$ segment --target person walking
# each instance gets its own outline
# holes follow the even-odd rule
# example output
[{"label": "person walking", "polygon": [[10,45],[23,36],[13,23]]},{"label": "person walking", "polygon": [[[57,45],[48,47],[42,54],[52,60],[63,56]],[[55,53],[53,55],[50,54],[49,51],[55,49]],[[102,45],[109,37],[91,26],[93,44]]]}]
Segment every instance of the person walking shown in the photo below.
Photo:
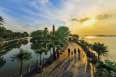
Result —
[{"label": "person walking", "polygon": [[76,54],[76,48],[74,48],[74,54]]},{"label": "person walking", "polygon": [[74,48],[74,63],[76,63],[76,48]]},{"label": "person walking", "polygon": [[78,47],[78,60],[80,60],[80,49]]},{"label": "person walking", "polygon": [[68,48],[68,56],[70,56],[70,48]]}]

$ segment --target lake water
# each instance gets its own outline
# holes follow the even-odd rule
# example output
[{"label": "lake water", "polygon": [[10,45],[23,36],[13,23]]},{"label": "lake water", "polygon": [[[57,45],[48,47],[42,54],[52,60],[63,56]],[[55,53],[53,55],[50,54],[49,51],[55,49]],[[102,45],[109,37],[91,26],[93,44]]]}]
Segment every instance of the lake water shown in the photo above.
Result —
[{"label": "lake water", "polygon": [[108,48],[108,52],[109,50],[107,57],[105,58],[110,59],[116,62],[116,37],[104,37],[90,36],[86,36],[84,39],[87,41],[91,43],[95,42],[99,42],[104,43]]},{"label": "lake water", "polygon": [[[19,61],[15,59],[16,60],[12,60],[13,55],[15,55],[20,51],[18,50],[23,49],[31,53],[32,54],[32,58],[29,60],[23,62],[23,72],[24,74],[27,69],[29,65],[31,65],[35,64],[37,59],[37,55],[34,50],[31,49],[31,44],[29,41],[28,43],[24,45],[25,44],[17,45],[18,46],[14,45],[14,47],[12,46],[9,47],[11,48],[7,48],[7,50],[8,52],[3,55],[1,55],[5,58],[6,62],[1,68],[0,66],[0,77],[17,77],[19,73],[20,66],[20,62]],[[116,61],[116,37],[100,37],[92,36],[88,36],[84,38],[85,40],[91,43],[96,42],[101,42],[105,44],[108,48],[109,52],[107,58],[108,59],[112,59],[110,60]],[[53,53],[51,50],[52,50],[52,48],[47,54],[47,55],[44,53],[42,54],[44,58],[49,58],[51,53]]]},{"label": "lake water", "polygon": [[[8,52],[4,54],[1,56],[5,58],[3,59],[7,62],[1,66],[0,67],[0,77],[18,77],[19,76],[20,66],[20,61],[15,58],[13,58],[13,56],[19,53],[20,49],[22,49],[30,53],[31,53],[31,59],[24,61],[23,62],[23,70],[22,68],[23,73],[26,73],[28,69],[29,66],[35,66],[37,59],[40,60],[40,59],[38,59],[40,55],[35,53],[36,52],[32,49],[31,48],[32,43],[28,41],[28,43],[26,44],[22,44],[18,45],[14,43],[13,47],[11,43],[9,46],[11,47],[8,47],[6,51]],[[51,50],[48,51],[47,54],[43,53],[42,54],[41,58],[43,61],[43,58],[46,59],[50,57],[51,53],[54,53],[52,51],[52,47]]]}]

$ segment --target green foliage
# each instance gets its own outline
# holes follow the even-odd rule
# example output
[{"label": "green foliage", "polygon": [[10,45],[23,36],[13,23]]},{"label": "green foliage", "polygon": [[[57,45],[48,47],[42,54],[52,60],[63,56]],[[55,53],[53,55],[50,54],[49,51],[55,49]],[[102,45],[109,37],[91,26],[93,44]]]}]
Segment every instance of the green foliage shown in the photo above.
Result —
[{"label": "green foliage", "polygon": [[60,49],[68,44],[68,41],[70,33],[69,28],[64,26],[60,26],[62,27],[59,27],[56,31],[54,26],[54,30],[50,32],[48,29],[49,28],[44,28],[44,30],[38,30],[31,33],[32,39],[31,38],[32,45],[31,46],[33,50],[35,50],[36,53],[40,54],[44,52],[46,53],[50,48],[53,48],[54,55],[55,53],[56,55],[55,48]]},{"label": "green foliage", "polygon": [[95,42],[91,47],[92,49],[98,53],[98,57],[100,60],[100,56],[102,56],[106,55],[108,51],[106,46],[102,43],[96,42],[98,43]]},{"label": "green foliage", "polygon": [[62,27],[59,27],[57,31],[55,33],[55,44],[57,45],[61,45],[61,46],[66,44],[68,41],[70,33],[69,28],[64,26],[60,26]]},{"label": "green foliage", "polygon": [[97,64],[96,76],[99,77],[115,77],[116,75],[116,63],[109,60],[107,60],[103,62],[101,61],[100,60]]},{"label": "green foliage", "polygon": [[79,35],[75,34],[69,36],[72,36],[70,37],[70,41],[76,42],[75,43],[79,41]]},{"label": "green foliage", "polygon": [[24,33],[18,32],[14,32],[10,30],[9,30],[2,26],[3,25],[5,24],[3,24],[4,20],[0,15],[0,26],[1,24],[0,29],[0,41],[7,40],[9,40],[23,37],[28,37],[30,35],[26,32],[22,32]]},{"label": "green foliage", "polygon": [[22,35],[24,37],[28,37],[29,35],[27,32],[23,32]]},{"label": "green foliage", "polygon": [[14,32],[10,30],[8,30],[4,27],[0,27],[0,39],[3,40],[8,40],[20,38],[24,37],[28,37],[28,33],[26,32],[20,33],[22,32]]},{"label": "green foliage", "polygon": [[42,54],[43,52],[47,53],[48,49],[43,47],[40,48],[34,51],[38,54]]},{"label": "green foliage", "polygon": [[34,31],[31,33],[31,37],[35,38],[36,37],[42,37],[43,34],[41,33],[44,31],[40,30],[36,30],[38,31]]},{"label": "green foliage", "polygon": [[4,20],[0,15],[0,25],[2,25],[4,21]]}]

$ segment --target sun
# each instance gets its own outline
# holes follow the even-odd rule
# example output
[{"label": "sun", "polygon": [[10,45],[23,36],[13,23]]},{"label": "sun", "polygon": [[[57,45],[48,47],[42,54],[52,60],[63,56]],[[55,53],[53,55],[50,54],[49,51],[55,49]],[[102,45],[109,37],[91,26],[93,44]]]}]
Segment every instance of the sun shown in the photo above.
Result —
[{"label": "sun", "polygon": [[91,26],[95,25],[97,20],[95,19],[97,18],[91,18],[82,23],[83,25],[87,26]]}]

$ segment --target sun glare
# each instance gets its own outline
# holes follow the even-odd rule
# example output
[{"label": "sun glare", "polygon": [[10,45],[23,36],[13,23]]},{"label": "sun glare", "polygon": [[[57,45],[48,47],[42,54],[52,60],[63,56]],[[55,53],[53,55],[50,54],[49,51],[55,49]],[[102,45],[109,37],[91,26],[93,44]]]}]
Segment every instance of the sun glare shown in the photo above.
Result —
[{"label": "sun glare", "polygon": [[87,36],[84,38],[89,39],[95,39],[97,37],[95,36]]}]

